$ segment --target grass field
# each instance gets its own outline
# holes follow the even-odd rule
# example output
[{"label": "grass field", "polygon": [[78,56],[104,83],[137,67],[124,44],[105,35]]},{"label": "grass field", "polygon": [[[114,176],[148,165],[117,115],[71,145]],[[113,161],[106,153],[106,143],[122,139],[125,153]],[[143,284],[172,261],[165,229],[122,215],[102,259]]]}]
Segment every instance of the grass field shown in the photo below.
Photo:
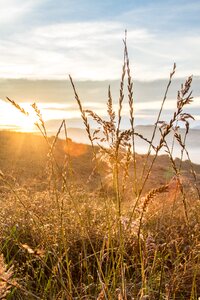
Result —
[{"label": "grass field", "polygon": [[[51,300],[62,299],[75,299],[162,300],[180,299],[198,300],[200,296],[200,197],[199,189],[200,166],[192,164],[187,149],[187,136],[189,132],[189,120],[193,117],[187,113],[187,106],[192,104],[191,88],[192,77],[188,78],[180,88],[177,97],[177,108],[169,122],[161,121],[161,114],[175,70],[175,65],[172,71],[157,120],[152,133],[152,138],[148,140],[135,130],[133,87],[127,49],[125,40],[124,57],[117,112],[113,111],[112,95],[109,87],[107,107],[108,117],[105,121],[93,111],[84,110],[73,80],[69,77],[86,131],[91,142],[91,146],[75,143],[68,139],[66,123],[63,121],[55,137],[48,137],[42,116],[36,104],[32,105],[39,120],[36,124],[42,135],[6,132],[0,132],[1,149],[0,154],[0,273],[0,299],[47,299]],[[125,89],[127,93],[130,112],[130,129],[122,130],[121,125]],[[149,150],[146,155],[138,155],[135,150],[135,139],[137,135],[149,145]],[[181,154],[179,159],[173,159],[173,145],[175,141],[179,143]],[[154,146],[155,131],[160,132],[160,142]],[[23,114],[27,114],[14,100],[8,99]],[[90,118],[97,123],[96,131],[91,131]],[[185,135],[179,135],[179,126],[185,127]],[[181,156],[185,151],[188,160],[184,163]],[[168,144],[167,137],[172,134],[172,146]],[[66,140],[59,139],[61,131],[65,133]],[[166,155],[158,156],[163,147],[166,151]]]}]

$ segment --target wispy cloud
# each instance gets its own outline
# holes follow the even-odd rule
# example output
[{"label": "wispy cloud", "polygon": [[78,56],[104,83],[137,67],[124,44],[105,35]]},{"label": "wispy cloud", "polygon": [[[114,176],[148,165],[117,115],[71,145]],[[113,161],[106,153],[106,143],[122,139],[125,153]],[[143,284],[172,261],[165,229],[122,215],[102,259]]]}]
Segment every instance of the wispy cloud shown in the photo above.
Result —
[{"label": "wispy cloud", "polygon": [[[15,35],[12,41],[4,39],[1,44],[0,48],[1,62],[0,60],[1,73],[1,77],[16,78],[26,77],[31,78],[65,78],[69,72],[77,79],[93,79],[98,80],[115,79],[120,77],[121,70],[123,45],[121,41],[123,34],[123,24],[110,22],[106,23],[91,23],[64,24],[57,24],[33,29],[31,33],[27,32],[22,35]],[[168,39],[159,37],[152,34],[146,29],[129,30],[129,38],[128,42],[130,57],[133,64],[135,77],[141,79],[148,79],[163,78],[167,77],[171,66],[175,60],[178,64],[178,75],[182,76],[193,73],[195,75],[200,74],[200,59],[199,55],[200,47],[199,37],[194,35],[189,37],[172,36]]]},{"label": "wispy cloud", "polygon": [[[23,35],[17,33],[11,40],[3,39],[0,48],[0,52],[2,59],[0,63],[2,77],[15,78],[27,77],[30,78],[64,78],[69,73],[79,79],[90,79],[103,80],[113,78],[120,78],[121,66],[123,56],[122,49],[122,38],[124,34],[123,24],[115,22],[88,22],[84,23],[69,23],[57,24],[36,28],[31,31],[24,32]],[[147,30],[143,29],[130,30],[130,36],[136,45],[147,42],[151,37]]]},{"label": "wispy cloud", "polygon": [[0,24],[3,25],[9,25],[14,24],[14,25],[19,21],[25,16],[28,14],[32,13],[33,9],[38,5],[40,1],[38,0],[11,0],[3,1],[5,0],[0,0],[0,8],[1,6],[0,13]]},{"label": "wispy cloud", "polygon": [[73,2],[60,0],[55,3],[51,0],[40,1],[36,0],[10,0],[6,2],[0,0],[1,7],[0,16],[0,24],[6,26],[0,28],[0,67],[1,71],[0,77],[17,78],[65,78],[69,72],[77,79],[85,79],[100,80],[120,78],[121,68],[123,57],[123,44],[124,30],[128,28],[128,40],[129,54],[133,68],[135,78],[147,80],[151,79],[166,78],[174,61],[176,61],[178,66],[177,76],[185,76],[189,74],[200,75],[200,41],[199,37],[200,31],[199,23],[200,4],[193,0],[189,2],[183,0],[173,1],[169,0],[164,2],[158,1],[143,1],[137,4],[130,1],[121,5],[119,1],[110,1],[94,2],[87,0],[83,3],[79,0]]}]

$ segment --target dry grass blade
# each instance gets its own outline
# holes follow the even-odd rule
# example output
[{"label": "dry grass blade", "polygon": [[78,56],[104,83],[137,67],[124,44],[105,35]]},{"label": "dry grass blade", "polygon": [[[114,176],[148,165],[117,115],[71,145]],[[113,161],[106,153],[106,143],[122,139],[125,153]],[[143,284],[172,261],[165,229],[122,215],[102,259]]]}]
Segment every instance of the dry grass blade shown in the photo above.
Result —
[{"label": "dry grass blade", "polygon": [[82,106],[82,104],[77,92],[73,81],[71,76],[69,75],[70,80],[75,96],[76,101],[77,101],[83,122],[85,126],[86,131],[88,135],[90,141],[93,148],[94,151],[94,147],[92,135],[90,130],[90,126],[85,112]]},{"label": "dry grass blade", "polygon": [[58,130],[54,139],[50,148],[49,154],[47,155],[51,155],[51,154],[53,151],[57,141],[60,133],[62,129],[63,125],[64,126],[65,121],[64,119],[61,123],[61,124]]},{"label": "dry grass blade", "polygon": [[120,86],[120,92],[118,104],[119,105],[118,110],[118,120],[116,133],[116,137],[117,139],[120,131],[120,127],[122,116],[121,117],[122,110],[122,106],[124,98],[124,83],[126,72],[126,60],[125,49],[124,52],[124,60],[122,70],[122,72]]},{"label": "dry grass blade", "polygon": [[119,133],[119,136],[117,142],[116,140],[116,145],[121,145],[122,142],[124,142],[126,146],[126,141],[127,143],[130,139],[133,133],[132,130],[128,129],[129,130],[125,130]]},{"label": "dry grass blade", "polygon": [[116,116],[114,111],[113,110],[113,103],[110,87],[109,85],[108,91],[108,95],[107,110],[108,115],[110,120],[109,125],[111,137],[111,143],[112,145],[114,141],[114,137],[116,129],[115,122],[115,118]]},{"label": "dry grass blade", "polygon": [[142,177],[143,179],[144,175],[147,165],[148,161],[150,156],[151,150],[156,133],[157,129],[160,119],[163,109],[165,103],[167,98],[168,92],[172,82],[173,75],[175,74],[176,68],[176,64],[174,63],[172,71],[170,74],[169,79],[165,92],[162,102],[161,107],[158,114],[157,118],[152,135],[152,138],[151,138],[149,147],[146,159],[144,165],[140,180],[141,183],[142,181]]},{"label": "dry grass blade", "polygon": [[[35,112],[40,122],[40,124],[36,123],[35,124],[45,137],[47,137],[47,134],[44,122],[42,116],[42,115],[36,103],[34,103],[31,105]],[[42,126],[42,131],[41,129],[40,125]]]},{"label": "dry grass blade", "polygon": [[128,84],[127,89],[128,87],[128,91],[129,107],[130,119],[131,129],[133,133],[132,136],[132,147],[133,155],[134,173],[134,189],[137,196],[138,193],[138,187],[137,170],[136,157],[135,142],[135,138],[134,119],[134,109],[133,90],[133,82],[132,80],[130,67],[129,60],[128,50],[127,45],[126,39],[125,37],[124,44],[125,50],[126,64],[127,68]]},{"label": "dry grass blade", "polygon": [[107,293],[107,287],[103,281],[102,280],[99,272],[97,272],[101,286],[102,287],[100,292],[97,298],[97,300],[108,300]]},{"label": "dry grass blade", "polygon": [[27,116],[30,114],[23,109],[25,108],[23,108],[13,100],[9,99],[11,98],[6,97],[9,102],[19,111],[25,115]]},{"label": "dry grass blade", "polygon": [[150,190],[146,196],[144,197],[142,206],[142,210],[139,223],[140,223],[139,228],[138,235],[140,235],[141,227],[144,214],[150,202],[156,195],[167,191],[168,189],[168,183],[167,185],[163,185],[155,189]]},{"label": "dry grass blade", "polygon": [[110,121],[113,125],[115,121],[115,112],[113,110],[113,102],[111,93],[110,84],[108,90],[108,95],[107,110],[108,114],[110,118]]},{"label": "dry grass blade", "polygon": [[163,124],[162,128],[164,129],[161,133],[161,138],[158,146],[157,147],[157,151],[159,151],[162,147],[164,145],[166,136],[168,135],[173,128],[174,124],[177,124],[177,121],[184,121],[184,123],[187,118],[191,118],[191,115],[190,115],[186,113],[182,113],[184,106],[191,103],[192,99],[191,95],[192,93],[191,91],[188,96],[185,99],[184,97],[189,90],[192,80],[192,79],[190,76],[186,81],[184,87],[182,84],[182,87],[180,91],[178,91],[177,100],[177,109],[174,113],[172,118],[168,124],[166,123]]},{"label": "dry grass blade", "polygon": [[[183,159],[183,153],[185,152],[187,156],[187,158],[190,164],[190,170],[192,174],[194,181],[194,186],[197,192],[198,198],[200,201],[200,191],[198,187],[196,173],[194,169],[194,166],[190,158],[189,152],[188,151],[186,147],[186,138],[189,131],[189,123],[190,122],[186,121],[186,130],[185,132],[184,139],[182,139],[181,134],[179,134],[176,130],[174,133],[174,137],[178,142],[181,148],[181,157],[179,166],[178,171],[178,173],[180,173],[182,165]],[[194,118],[191,116],[190,114],[190,118]],[[171,157],[172,155],[172,150],[171,152]]]},{"label": "dry grass blade", "polygon": [[73,174],[73,170],[71,158],[70,151],[69,139],[68,138],[67,127],[66,120],[64,120],[64,127],[65,141],[66,145],[65,150],[65,158],[63,166],[63,173],[66,174],[66,170],[68,169],[69,176],[71,177]]},{"label": "dry grass blade", "polygon": [[194,179],[194,186],[196,190],[198,195],[198,199],[200,200],[200,191],[198,185],[197,178],[193,163],[192,163],[188,150],[187,151],[186,147],[184,147],[184,150],[187,156],[188,160],[190,164],[190,170]]},{"label": "dry grass blade", "polygon": [[14,280],[12,279],[13,275],[13,267],[12,267],[8,269],[6,263],[5,265],[3,254],[1,254],[0,257],[0,299],[6,299],[6,298],[10,291],[12,287],[12,284],[10,283],[14,283]]},{"label": "dry grass blade", "polygon": [[134,135],[137,136],[149,144],[154,150],[155,151],[156,151],[156,147],[152,144],[152,141],[151,141],[146,138],[141,134],[135,131],[134,130]]},{"label": "dry grass blade", "polygon": [[125,158],[124,171],[122,182],[122,192],[124,193],[125,191],[126,183],[129,176],[129,171],[131,160],[132,155],[131,148],[131,144],[128,144],[128,149],[127,149]]},{"label": "dry grass blade", "polygon": [[182,200],[184,208],[186,223],[186,224],[190,224],[189,223],[188,213],[187,210],[186,195],[184,191],[183,186],[180,179],[180,171],[177,167],[171,153],[168,145],[166,141],[165,139],[164,144],[165,146],[167,150],[166,150],[169,156],[172,167],[176,176],[177,181],[179,189],[180,189],[182,196]]},{"label": "dry grass blade", "polygon": [[39,256],[37,257],[42,257],[46,254],[45,253],[43,249],[32,249],[32,247],[31,247],[27,244],[19,244],[19,245],[22,249],[28,251],[26,252],[32,255]]},{"label": "dry grass blade", "polygon": [[161,186],[155,189],[152,189],[144,198],[142,210],[145,212],[146,209],[149,203],[157,194],[162,193],[167,191],[168,187],[168,185],[165,185]]},{"label": "dry grass blade", "polygon": [[96,113],[91,110],[85,110],[83,111],[89,115],[89,116],[93,118],[93,120],[95,120],[98,124],[102,126],[103,125],[105,124],[105,121]]}]

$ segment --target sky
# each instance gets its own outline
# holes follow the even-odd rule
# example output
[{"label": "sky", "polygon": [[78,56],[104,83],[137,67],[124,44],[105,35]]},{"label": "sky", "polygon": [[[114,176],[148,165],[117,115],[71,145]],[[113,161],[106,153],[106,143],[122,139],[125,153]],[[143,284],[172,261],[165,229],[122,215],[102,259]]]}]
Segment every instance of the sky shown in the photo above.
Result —
[{"label": "sky", "polygon": [[[0,115],[0,125],[9,128],[13,126],[30,127],[25,120],[23,126],[9,104],[5,102],[6,96],[12,97],[26,107],[31,102],[37,102],[40,107],[46,121],[68,118],[74,126],[78,126],[80,117],[77,106],[73,106],[74,99],[68,80],[68,74],[70,74],[79,87],[80,95],[87,108],[96,109],[98,113],[105,115],[105,103],[107,95],[107,88],[110,82],[114,89],[115,100],[117,99],[116,88],[118,92],[123,59],[123,41],[125,29],[127,33],[127,39],[130,62],[133,77],[135,82],[138,124],[151,124],[154,120],[153,116],[159,108],[173,63],[176,62],[177,66],[175,77],[176,81],[166,109],[166,116],[172,111],[180,83],[190,75],[194,75],[194,83],[196,90],[194,90],[195,102],[190,112],[194,112],[199,126],[200,98],[200,91],[199,87],[200,79],[200,1],[196,0],[159,1],[142,0],[134,1],[104,0],[100,1],[92,0],[0,0],[0,76],[1,80],[0,97],[1,110]],[[126,107],[123,114],[127,116]],[[66,89],[63,85],[66,80]]]},{"label": "sky", "polygon": [[77,79],[90,79],[94,80],[117,79],[121,71],[121,65],[123,54],[123,40],[125,28],[128,32],[128,43],[130,59],[134,68],[135,79],[149,80],[167,77],[173,62],[178,64],[177,77],[183,77],[187,74],[200,75],[200,17],[200,1],[196,0],[158,1],[142,0],[134,1],[104,0],[100,1],[90,0],[56,0],[0,0],[1,9],[0,14],[0,66],[1,72],[0,77],[9,78],[51,78],[64,79],[70,73]]}]

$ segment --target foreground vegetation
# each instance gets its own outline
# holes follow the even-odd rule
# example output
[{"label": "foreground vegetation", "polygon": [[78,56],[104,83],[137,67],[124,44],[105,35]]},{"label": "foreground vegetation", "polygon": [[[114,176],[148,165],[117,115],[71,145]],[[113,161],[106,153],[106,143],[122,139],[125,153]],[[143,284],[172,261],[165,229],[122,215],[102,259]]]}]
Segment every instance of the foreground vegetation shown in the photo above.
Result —
[{"label": "foreground vegetation", "polygon": [[[193,118],[185,110],[192,100],[190,89],[193,78],[189,77],[181,87],[177,97],[177,109],[169,122],[161,121],[161,114],[175,70],[174,65],[152,135],[152,139],[148,140],[135,130],[133,91],[133,84],[130,71],[128,54],[125,40],[124,59],[120,89],[118,114],[113,111],[112,95],[109,87],[107,107],[108,117],[105,121],[93,111],[85,111],[71,77],[72,86],[88,136],[92,146],[77,145],[67,138],[66,124],[64,120],[54,138],[48,138],[42,116],[36,104],[32,105],[39,119],[36,125],[43,135],[43,145],[40,137],[15,134],[15,146],[11,148],[6,145],[11,134],[3,133],[1,137],[5,147],[5,158],[12,157],[10,164],[2,159],[0,211],[0,299],[116,299],[120,300],[139,299],[184,299],[197,300],[200,295],[200,217],[199,168],[191,163],[186,146],[186,142],[189,131],[189,119]],[[130,111],[130,130],[121,130],[122,111],[126,83],[128,90],[128,100]],[[140,137],[150,146],[146,155],[140,156],[135,152],[135,136]],[[181,153],[180,159],[173,159],[173,143],[179,143]],[[22,114],[28,114],[14,100],[8,99]],[[97,129],[92,132],[90,128],[90,118],[97,123]],[[160,131],[160,140],[158,145],[154,145],[155,132]],[[24,155],[19,155],[16,146],[20,139]],[[185,135],[181,136],[178,131],[181,123],[185,128]],[[62,130],[65,134],[66,139],[62,141],[58,138]],[[164,147],[168,156],[157,156]],[[166,138],[173,132],[171,145]],[[182,161],[184,151],[188,158],[187,162]],[[9,149],[15,149],[15,155]],[[14,143],[13,135],[10,141]]]}]

